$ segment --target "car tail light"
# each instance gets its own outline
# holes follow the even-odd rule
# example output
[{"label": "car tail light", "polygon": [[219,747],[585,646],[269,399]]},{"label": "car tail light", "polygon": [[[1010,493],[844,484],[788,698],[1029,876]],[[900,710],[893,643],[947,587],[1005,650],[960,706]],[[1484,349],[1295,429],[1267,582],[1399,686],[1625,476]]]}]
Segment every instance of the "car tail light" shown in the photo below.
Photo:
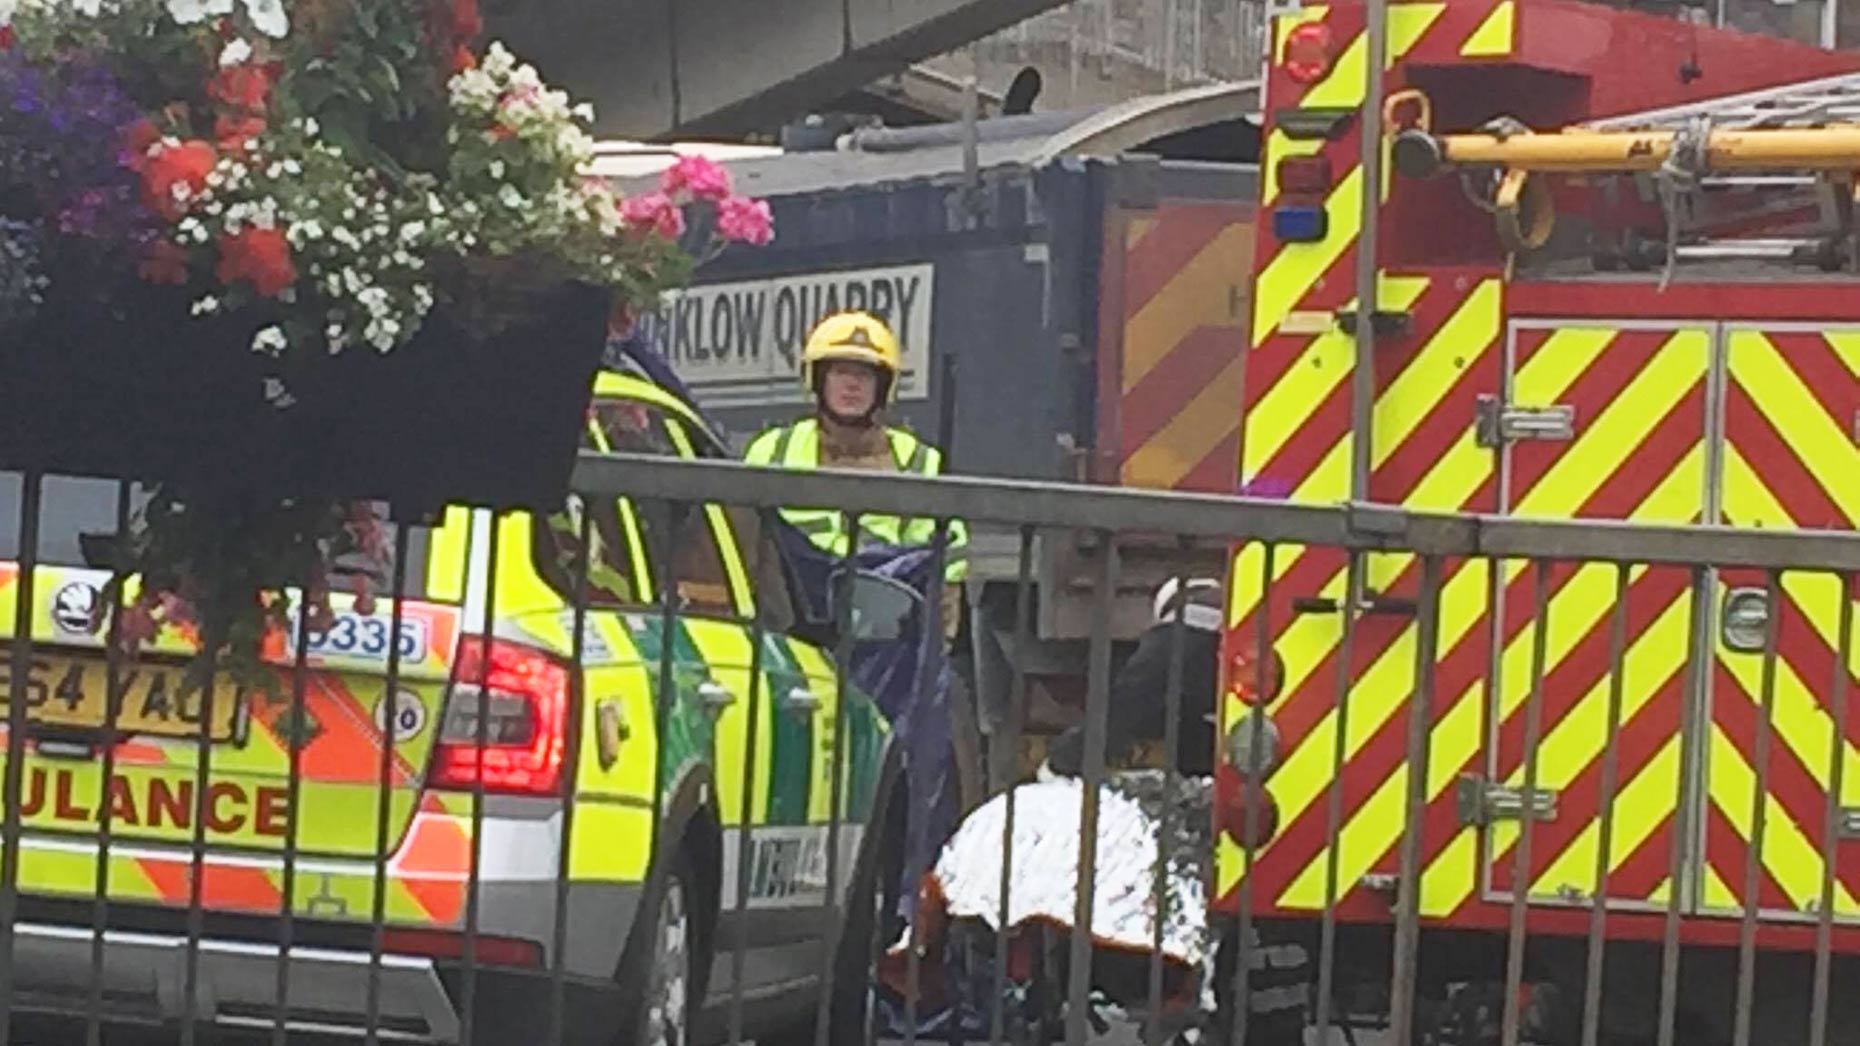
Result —
[{"label": "car tail light", "polygon": [[569,693],[569,666],[537,648],[501,640],[467,635],[460,644],[429,782],[435,788],[470,790],[480,785],[488,792],[533,795],[556,795],[560,792],[565,751]]},{"label": "car tail light", "polygon": [[1276,164],[1276,175],[1279,188],[1282,193],[1306,195],[1316,195],[1326,193],[1331,185],[1332,172],[1328,159],[1321,155],[1285,157]]},{"label": "car tail light", "polygon": [[1282,63],[1288,76],[1297,83],[1310,84],[1322,79],[1330,70],[1333,59],[1333,35],[1328,25],[1321,22],[1305,22],[1291,29],[1285,38],[1282,54]]},{"label": "car tail light", "polygon": [[[394,928],[383,928],[382,933],[382,946],[385,953],[420,956],[442,960],[465,960],[468,952],[465,935],[457,932]],[[532,941],[479,934],[471,941],[470,958],[476,965],[537,968],[543,966],[543,953],[540,945]]]}]

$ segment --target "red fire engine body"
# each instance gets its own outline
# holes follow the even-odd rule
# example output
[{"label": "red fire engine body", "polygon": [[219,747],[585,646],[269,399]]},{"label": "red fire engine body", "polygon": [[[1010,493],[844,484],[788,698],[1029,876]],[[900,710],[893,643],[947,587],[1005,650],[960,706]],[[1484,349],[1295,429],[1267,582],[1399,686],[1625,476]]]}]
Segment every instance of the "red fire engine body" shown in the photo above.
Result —
[{"label": "red fire engine body", "polygon": [[[1375,209],[1374,351],[1358,356],[1356,267],[1362,243],[1368,43],[1363,3],[1312,4],[1277,20],[1266,92],[1261,209],[1241,457],[1242,491],[1332,505],[1349,499],[1420,510],[1653,523],[1854,529],[1860,512],[1860,281],[1852,255],[1851,184],[1816,171],[1705,173],[1622,154],[1614,168],[1574,158],[1508,182],[1505,163],[1409,162],[1455,133],[1477,136],[1485,158],[1519,135],[1599,131],[1652,129],[1701,146],[1709,128],[1836,122],[1851,90],[1860,123],[1860,57],[1645,14],[1553,0],[1388,3],[1379,207]],[[1516,891],[1525,891],[1532,939],[1582,941],[1601,898],[1609,941],[1661,942],[1672,910],[1684,946],[1736,946],[1745,906],[1756,905],[1765,953],[1812,951],[1829,857],[1833,858],[1835,953],[1860,955],[1860,717],[1847,715],[1845,742],[1835,745],[1835,668],[1848,586],[1832,576],[1785,574],[1771,606],[1762,574],[1571,563],[1466,561],[1443,568],[1418,895],[1424,943],[1503,941]],[[1279,828],[1251,862],[1229,832],[1218,842],[1217,908],[1236,912],[1243,880],[1256,918],[1314,922],[1328,909],[1347,932],[1391,925],[1404,824],[1420,562],[1403,554],[1363,554],[1353,600],[1342,550],[1250,546],[1235,555],[1227,657],[1244,667],[1263,633],[1283,664],[1283,684],[1267,704],[1282,755],[1267,782]],[[1547,608],[1536,797],[1520,796],[1540,580]],[[1767,766],[1757,767],[1765,623],[1775,614],[1779,634]],[[1354,475],[1353,379],[1360,359],[1374,360],[1365,474]],[[1252,668],[1229,669],[1223,731],[1247,713]],[[1626,600],[1622,698],[1611,708],[1611,624]],[[1758,777],[1766,784],[1759,875],[1747,881]],[[1345,614],[1355,603],[1346,713],[1340,699]],[[1516,848],[1530,818],[1528,882],[1515,881]],[[1609,798],[1603,766],[1612,750],[1617,766]]]}]

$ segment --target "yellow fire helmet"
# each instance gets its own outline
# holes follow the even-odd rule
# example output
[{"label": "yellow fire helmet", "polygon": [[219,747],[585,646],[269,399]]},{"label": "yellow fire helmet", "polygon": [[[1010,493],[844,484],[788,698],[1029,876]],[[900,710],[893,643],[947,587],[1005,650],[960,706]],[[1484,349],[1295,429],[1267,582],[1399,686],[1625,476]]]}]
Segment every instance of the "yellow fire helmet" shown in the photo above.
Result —
[{"label": "yellow fire helmet", "polygon": [[901,363],[899,344],[895,335],[883,321],[866,312],[848,311],[828,316],[813,329],[805,346],[802,359],[802,382],[811,393],[817,391],[816,364],[836,360],[844,360],[869,364],[881,371],[880,405],[888,404],[895,391]]}]

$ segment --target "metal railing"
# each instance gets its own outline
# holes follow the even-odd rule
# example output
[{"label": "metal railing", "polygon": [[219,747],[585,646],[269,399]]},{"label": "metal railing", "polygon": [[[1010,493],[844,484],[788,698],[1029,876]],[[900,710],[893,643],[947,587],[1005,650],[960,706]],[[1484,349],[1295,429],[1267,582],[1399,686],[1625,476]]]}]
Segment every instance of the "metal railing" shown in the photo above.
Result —
[{"label": "metal railing", "polygon": [[[40,731],[32,722],[33,665],[70,637],[19,628],[11,639],[0,909],[0,1024],[16,1042],[39,1020],[75,1021],[91,1043],[116,1023],[151,1024],[189,1043],[216,1025],[280,1042],[327,1034],[367,1041],[612,1041],[621,1013],[655,1029],[688,998],[702,1039],[859,1043],[884,1038],[1086,1043],[1120,1012],[1158,1043],[1185,1030],[1261,1046],[1344,1028],[1351,1041],[1680,1045],[1849,1042],[1860,1023],[1838,986],[1853,977],[1860,870],[1849,850],[1860,812],[1846,804],[1853,592],[1860,542],[1853,534],[1534,520],[979,479],[766,470],[726,462],[584,456],[563,610],[499,605],[504,525],[475,528],[448,620],[469,636],[562,644],[546,661],[503,667],[484,645],[476,679],[454,677],[425,730],[403,743],[395,717],[412,669],[398,640],[361,678],[318,656],[304,615],[281,675],[290,714],[278,845],[223,830],[253,734],[154,742],[192,781],[188,839],[152,838],[115,782],[155,771],[117,722],[130,666],[113,642],[85,648],[110,662],[109,720],[90,735]],[[903,868],[933,745],[897,770],[860,753],[886,733],[859,719],[852,573],[831,575],[827,616],[800,606],[792,553],[769,540],[711,549],[795,506],[832,508],[854,534],[863,516],[963,521],[1019,538],[1018,640],[1030,636],[1034,543],[1067,539],[1093,551],[1093,590],[1103,596],[1091,635],[1079,784],[1023,781],[943,827],[929,867]],[[1207,769],[1320,767],[1321,780],[1241,782],[1237,812],[1220,783],[1190,781],[1179,750],[1194,722],[1221,714],[1224,696],[1188,693],[1186,602],[1169,608],[1160,756],[1141,788],[1114,766],[1113,702],[1130,700],[1108,624],[1121,540],[1160,537],[1236,550],[1225,657],[1247,665],[1267,715]],[[526,671],[565,670],[557,735],[565,784],[522,796],[484,785],[488,755],[477,755],[475,786],[435,797],[423,755],[442,733],[482,754],[506,742]],[[304,718],[376,679],[382,709],[369,752],[373,789],[336,798]],[[1719,724],[1704,696],[1721,654],[1718,574],[1756,577],[1755,702]],[[1650,740],[1638,651],[1656,644],[1643,582],[1668,576],[1686,617],[1668,735]],[[1469,671],[1484,771],[1456,821],[1440,739]],[[699,613],[677,582],[696,555],[741,558],[738,582],[789,568],[727,611]],[[1015,902],[1049,854],[1030,815],[1075,833],[1069,919]],[[28,476],[20,499],[13,621],[39,619],[40,479]],[[592,552],[605,525],[659,583],[650,602],[601,601]],[[1349,837],[1375,789],[1392,789],[1401,821],[1369,873]],[[1639,896],[1617,895],[1622,838],[1661,821],[1669,850],[1634,873],[1657,884]],[[650,782],[599,791],[648,725],[625,718],[626,694],[650,686]],[[347,803],[370,843],[348,852],[298,834],[316,802]],[[1444,908],[1434,882],[1444,833],[1475,848],[1477,887]],[[995,815],[1001,832],[985,890],[946,864]],[[1149,863],[1137,927],[1108,932],[1136,851]],[[930,641],[900,691],[913,701],[945,682],[942,646]],[[1535,887],[1551,857],[1592,876],[1592,889],[1547,896]],[[416,527],[399,527],[391,596],[409,593]],[[1340,599],[1284,590],[1322,555]],[[1557,746],[1578,735],[1603,742],[1579,784]],[[1671,794],[1648,793],[1649,745],[1678,760]],[[452,827],[453,866],[409,841],[426,824]],[[1018,751],[1030,682],[1017,667],[1005,745]],[[1302,893],[1273,863],[1297,845],[1317,886]],[[923,638],[944,634],[934,582],[913,616]],[[1709,761],[1744,752],[1750,780],[1707,778]],[[1838,598],[1804,611],[1802,579],[1836,579]],[[394,598],[385,635],[398,638],[425,601]],[[1565,599],[1576,577],[1599,578],[1605,610]],[[1328,653],[1279,669],[1315,629],[1330,635]],[[1784,656],[1804,621],[1821,629],[1827,649]],[[1773,863],[1814,855],[1819,867],[1778,887]],[[1767,898],[1806,891],[1812,910],[1779,915]],[[1154,829],[1101,848],[1101,824]],[[939,536],[924,576],[941,578],[948,552]],[[1076,786],[1076,827],[1051,804]],[[1571,604],[1586,623],[1567,633],[1552,618]],[[679,776],[660,765],[674,755],[701,772]],[[47,825],[48,803],[85,812]],[[596,517],[625,499],[625,527]],[[215,723],[209,686],[199,722]]]}]

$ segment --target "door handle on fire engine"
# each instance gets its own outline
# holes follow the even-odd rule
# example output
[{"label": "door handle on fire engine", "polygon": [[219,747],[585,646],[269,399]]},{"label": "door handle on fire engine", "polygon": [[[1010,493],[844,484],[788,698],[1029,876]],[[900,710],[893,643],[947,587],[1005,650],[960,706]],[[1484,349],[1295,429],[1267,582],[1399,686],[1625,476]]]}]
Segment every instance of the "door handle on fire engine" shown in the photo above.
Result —
[{"label": "door handle on fire engine", "polygon": [[784,709],[805,716],[811,716],[818,711],[822,703],[820,697],[812,691],[804,687],[793,687],[783,698],[781,704]]},{"label": "door handle on fire engine", "polygon": [[735,703],[736,698],[733,692],[723,685],[712,680],[706,680],[698,685],[697,694],[705,710],[712,715],[720,714],[723,710]]}]

